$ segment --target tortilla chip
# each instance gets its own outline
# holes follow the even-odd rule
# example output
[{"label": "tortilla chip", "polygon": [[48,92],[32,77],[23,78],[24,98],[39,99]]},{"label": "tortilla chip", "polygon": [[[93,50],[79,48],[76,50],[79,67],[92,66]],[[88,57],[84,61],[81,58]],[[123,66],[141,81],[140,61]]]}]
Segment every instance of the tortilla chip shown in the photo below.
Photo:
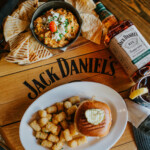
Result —
[{"label": "tortilla chip", "polygon": [[11,16],[15,18],[21,19],[18,17],[20,17],[19,14],[19,8],[17,8],[12,14]]},{"label": "tortilla chip", "polygon": [[5,58],[6,61],[13,63],[18,63],[18,62],[13,55],[14,54],[9,53]]},{"label": "tortilla chip", "polygon": [[76,8],[80,13],[85,12],[89,12],[96,8],[96,6],[93,0],[76,0],[76,5],[75,3],[76,7]]},{"label": "tortilla chip", "polygon": [[34,43],[36,42],[34,37],[31,37],[29,40],[29,62],[32,63],[38,61],[38,57],[36,52],[35,51],[35,47]]},{"label": "tortilla chip", "polygon": [[28,19],[31,20],[33,14],[38,7],[38,0],[32,0],[34,1],[28,0],[20,4],[20,7],[23,6],[24,6],[27,14],[28,15]]},{"label": "tortilla chip", "polygon": [[18,35],[17,35],[9,40],[10,51],[17,51],[24,43],[32,34],[29,30],[28,32],[22,33]]},{"label": "tortilla chip", "polygon": [[24,21],[29,21],[26,11],[24,6],[19,6],[19,8],[18,8],[13,12],[11,16],[15,18],[17,18]]},{"label": "tortilla chip", "polygon": [[29,57],[29,39],[27,39],[22,46],[18,51],[16,55],[16,58],[24,59],[28,59]]},{"label": "tortilla chip", "polygon": [[38,51],[37,49],[37,52],[36,52],[39,58],[39,60],[42,60],[47,59],[53,56],[51,52],[46,48],[42,49],[41,47]]},{"label": "tortilla chip", "polygon": [[37,42],[34,38],[35,37],[31,37],[27,39],[26,40],[18,50],[15,50],[11,51],[5,59],[9,62],[14,63],[18,63],[20,65],[24,65],[33,63],[39,61],[50,58],[51,56],[52,58],[52,53],[46,48]]},{"label": "tortilla chip", "polygon": [[29,64],[29,47],[28,49],[29,45],[29,40],[26,40],[22,46],[18,51],[17,54],[15,51],[11,51],[7,56],[5,59],[9,62],[21,64],[24,64],[28,62]]},{"label": "tortilla chip", "polygon": [[5,21],[4,26],[4,34],[5,40],[6,42],[16,35],[17,35],[23,31],[29,26],[29,22],[23,21],[19,19],[15,18],[11,16],[8,16]]},{"label": "tortilla chip", "polygon": [[102,31],[102,24],[99,18],[93,14],[91,13],[81,13],[81,17],[83,20],[82,28],[81,30],[82,36],[89,40],[90,40],[95,43],[100,44],[101,37]]},{"label": "tortilla chip", "polygon": [[38,2],[38,7],[45,3],[46,2]]},{"label": "tortilla chip", "polygon": [[46,48],[36,41],[34,37],[31,37],[30,40],[30,45],[29,56],[30,58],[29,59],[31,63],[46,59],[50,58],[51,56],[52,58],[52,53]]},{"label": "tortilla chip", "polygon": [[66,0],[64,1],[70,4],[74,7],[76,8],[76,1],[74,0]]}]

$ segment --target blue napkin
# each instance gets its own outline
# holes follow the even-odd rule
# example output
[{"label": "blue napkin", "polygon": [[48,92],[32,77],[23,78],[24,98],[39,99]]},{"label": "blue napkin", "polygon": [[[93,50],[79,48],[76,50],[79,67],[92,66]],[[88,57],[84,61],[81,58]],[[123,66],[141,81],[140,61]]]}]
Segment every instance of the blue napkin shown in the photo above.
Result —
[{"label": "blue napkin", "polygon": [[138,148],[138,150],[150,150],[150,136],[147,135],[139,129],[138,129],[133,126],[133,131],[136,144]]}]

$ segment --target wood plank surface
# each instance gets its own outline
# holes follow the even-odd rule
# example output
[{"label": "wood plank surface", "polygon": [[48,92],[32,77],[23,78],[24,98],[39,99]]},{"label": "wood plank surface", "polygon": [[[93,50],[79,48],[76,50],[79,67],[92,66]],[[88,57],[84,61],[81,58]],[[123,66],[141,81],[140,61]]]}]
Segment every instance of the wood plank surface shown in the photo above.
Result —
[{"label": "wood plank surface", "polygon": [[[91,42],[89,42],[89,41],[82,37],[78,37],[80,38],[68,48],[65,53],[61,52],[62,53],[57,54],[51,58],[35,63],[28,65],[21,66],[17,64],[10,63],[6,61],[4,55],[2,58],[1,56],[0,65],[0,77],[7,76],[5,75],[10,75],[16,73],[34,68],[40,67],[42,66],[56,62],[56,59],[61,56],[62,57],[67,58],[74,57],[79,53],[80,49],[79,47],[83,45],[85,45]],[[83,54],[86,53],[86,49],[88,47],[86,47],[82,49],[84,50],[79,54]],[[99,49],[104,48],[104,45],[99,45],[99,46],[97,45],[98,50]],[[92,44],[96,45],[96,44],[92,43],[89,47],[89,49],[91,48],[91,51],[94,51],[91,46],[92,46]],[[75,48],[75,52],[74,50]]]},{"label": "wood plank surface", "polygon": [[[79,64],[79,60],[82,60],[84,63],[87,59],[87,72],[80,70],[80,67],[78,67],[79,72],[73,71],[71,75],[71,71],[68,76],[63,78],[59,67],[57,62],[53,63],[49,65],[45,65],[41,67],[35,68],[25,71],[2,77],[1,78],[2,82],[3,81],[0,85],[1,90],[0,93],[1,97],[0,102],[0,114],[1,112],[0,119],[0,125],[3,126],[3,125],[18,121],[20,120],[26,108],[32,103],[35,98],[33,99],[29,99],[28,97],[28,93],[30,93],[30,89],[26,87],[23,83],[26,81],[27,82],[35,88],[33,82],[33,80],[35,80],[41,83],[42,83],[39,76],[42,74],[45,81],[48,83],[50,79],[46,72],[46,70],[51,70],[52,67],[54,69],[53,73],[55,73],[59,78],[59,80],[54,80],[56,81],[50,84],[52,85],[47,86],[46,85],[44,89],[40,89],[40,92],[38,92],[38,96],[39,96],[45,92],[59,85],[70,82],[76,80],[92,81],[102,83],[111,87],[119,92],[123,91],[129,88],[134,84],[128,77],[125,73],[120,64],[115,61],[115,59],[108,50],[105,49],[99,50],[99,47],[92,46],[94,50],[95,51],[91,52],[91,48],[89,54],[88,52],[88,48],[86,50],[87,54],[76,56],[75,58],[71,58],[67,60],[67,62],[70,69],[71,67],[71,61],[75,62],[77,66],[81,66]],[[96,69],[98,70],[95,70],[96,60],[100,60],[101,56],[103,56],[100,62],[101,66]],[[110,67],[111,62],[114,62],[114,74],[112,77],[112,71]],[[93,66],[91,71],[88,69],[90,65],[89,63],[90,59],[93,60]],[[104,60],[108,60],[105,69],[105,73],[103,70],[104,65]],[[120,86],[120,82],[122,83]],[[34,94],[32,94],[33,96],[34,98]]]},{"label": "wood plank surface", "polygon": [[[5,139],[6,140],[6,144],[13,150],[22,150],[24,149],[21,144],[19,137],[19,129],[18,131],[19,125],[21,123],[13,123],[15,124],[8,125],[1,128],[1,133],[2,135]],[[111,148],[113,149],[117,148],[117,150],[122,150],[122,146],[124,147],[123,145],[126,143],[130,143],[130,142],[134,143],[135,146],[134,139],[133,137],[131,125],[128,123],[124,133],[117,143]],[[135,147],[136,149],[136,146]]]},{"label": "wood plank surface", "polygon": [[[130,89],[134,84],[129,78],[124,71],[121,66],[116,59],[103,44],[99,45],[93,43],[89,41],[82,37],[79,37],[77,41],[69,47],[65,53],[61,53],[49,59],[42,61],[38,62],[34,64],[24,66],[20,66],[16,64],[12,64],[5,61],[4,57],[0,57],[0,115],[0,132],[5,140],[7,145],[13,150],[23,150],[19,138],[19,127],[20,121],[25,111],[32,102],[38,97],[47,91],[53,88],[66,83],[76,81],[91,81],[95,82],[102,83],[111,87],[120,93],[123,98],[128,97]],[[101,0],[104,5],[120,20],[126,20],[128,19],[132,21],[150,44],[150,0]],[[132,131],[132,127],[129,122],[124,133],[120,139],[112,148],[112,150],[137,150],[134,139]],[[65,74],[67,74],[67,68],[64,63],[65,62],[68,64],[69,72],[64,78],[62,71],[63,67]],[[24,84],[27,83],[34,88],[37,92],[36,94],[32,92],[30,88]],[[38,87],[37,82],[42,84],[43,86]],[[62,67],[60,66],[60,62],[61,60]],[[0,1],[1,5],[4,1]],[[32,93],[30,98],[29,93]],[[56,79],[55,73],[58,77]]]},{"label": "wood plank surface", "polygon": [[101,0],[101,1],[116,17],[120,20],[131,20],[138,29],[146,39],[150,44],[150,37],[149,39],[150,31],[150,0],[110,0]]}]

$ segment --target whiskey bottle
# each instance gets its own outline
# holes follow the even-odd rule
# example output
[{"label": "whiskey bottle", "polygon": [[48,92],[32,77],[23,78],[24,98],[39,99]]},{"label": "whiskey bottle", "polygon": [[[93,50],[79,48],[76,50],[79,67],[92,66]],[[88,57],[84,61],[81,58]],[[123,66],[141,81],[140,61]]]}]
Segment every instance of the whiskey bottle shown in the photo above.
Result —
[{"label": "whiskey bottle", "polygon": [[119,21],[117,25],[110,28],[109,29],[108,33],[105,38],[104,42],[106,46],[108,46],[111,51],[118,60],[123,67],[124,69],[127,73],[135,82],[140,78],[146,75],[150,74],[150,46],[147,41],[146,41],[142,35],[138,30],[133,24],[131,21]]},{"label": "whiskey bottle", "polygon": [[140,78],[142,77],[150,74],[150,46],[139,31],[138,30],[133,24],[131,21],[118,21],[115,17],[111,12],[107,10],[101,2],[97,2],[99,3],[96,3],[96,7],[95,11],[98,13],[101,20],[104,26],[105,30],[104,37],[105,35],[104,42],[105,44],[111,51],[118,60],[126,72],[135,82]]},{"label": "whiskey bottle", "polygon": [[104,5],[100,2],[96,2],[96,6],[95,10],[97,14],[98,14],[101,21],[102,21],[103,31],[103,36],[102,34],[104,40],[104,38],[107,34],[108,30],[111,26],[112,26],[116,25],[118,22],[116,18],[111,12],[106,9]]}]

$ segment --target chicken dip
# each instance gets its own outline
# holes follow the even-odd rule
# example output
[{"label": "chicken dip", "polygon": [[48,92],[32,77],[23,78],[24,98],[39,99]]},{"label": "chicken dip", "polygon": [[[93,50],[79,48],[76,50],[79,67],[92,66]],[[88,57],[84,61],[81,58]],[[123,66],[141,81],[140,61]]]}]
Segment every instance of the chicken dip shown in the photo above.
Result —
[{"label": "chicken dip", "polygon": [[78,33],[79,27],[79,25],[75,16],[69,11],[62,8],[60,8],[55,10],[51,9],[45,13],[41,16],[37,18],[34,22],[34,30],[35,34],[39,37],[37,38],[46,45],[53,48],[62,47],[63,47],[69,43],[69,41],[75,38],[77,33]]}]

